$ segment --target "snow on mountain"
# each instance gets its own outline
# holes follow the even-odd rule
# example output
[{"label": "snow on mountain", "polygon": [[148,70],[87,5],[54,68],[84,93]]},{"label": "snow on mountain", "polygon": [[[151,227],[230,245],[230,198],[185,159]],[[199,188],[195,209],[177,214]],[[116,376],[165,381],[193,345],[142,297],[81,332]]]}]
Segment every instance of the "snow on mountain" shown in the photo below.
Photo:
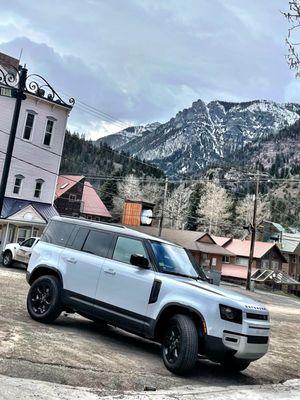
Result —
[{"label": "snow on mountain", "polygon": [[155,126],[133,127],[102,139],[115,149],[126,151],[141,158],[154,162],[168,174],[174,176],[193,175],[198,173],[202,169],[223,159],[232,153],[242,152],[244,147],[295,123],[300,117],[300,104],[281,104],[264,100],[257,100],[246,102],[236,103],[220,101],[213,101],[207,104],[203,100],[198,100],[189,108],[179,112],[176,116],[166,123]]},{"label": "snow on mountain", "polygon": [[141,137],[145,133],[154,131],[160,124],[159,122],[155,122],[146,125],[136,126],[129,127],[118,132],[114,134],[98,139],[95,143],[105,143],[114,149],[116,149],[124,145],[133,139]]}]

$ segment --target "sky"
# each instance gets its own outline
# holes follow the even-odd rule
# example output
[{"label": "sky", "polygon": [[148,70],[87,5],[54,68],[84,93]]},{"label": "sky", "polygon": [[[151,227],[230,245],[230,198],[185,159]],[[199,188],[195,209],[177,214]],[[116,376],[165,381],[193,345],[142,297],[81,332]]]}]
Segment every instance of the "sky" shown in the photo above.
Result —
[{"label": "sky", "polygon": [[285,38],[287,31],[287,23],[280,11],[287,10],[287,0],[64,0],[13,0],[1,4],[0,35],[0,51],[18,58],[22,49],[21,63],[26,63],[31,73],[38,73],[44,76],[62,96],[72,95],[77,100],[69,119],[69,128],[93,139],[121,130],[125,126],[144,124],[156,121],[165,122],[199,98],[207,102],[212,100],[245,101],[255,99],[266,99],[281,102],[300,102],[300,78],[297,80],[286,64]]}]

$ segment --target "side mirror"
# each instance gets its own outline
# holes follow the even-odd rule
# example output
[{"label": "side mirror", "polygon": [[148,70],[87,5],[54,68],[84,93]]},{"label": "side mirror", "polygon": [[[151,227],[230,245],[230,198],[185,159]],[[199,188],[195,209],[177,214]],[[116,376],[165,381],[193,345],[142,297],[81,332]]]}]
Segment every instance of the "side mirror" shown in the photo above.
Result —
[{"label": "side mirror", "polygon": [[130,263],[135,266],[145,269],[149,269],[149,263],[148,259],[140,255],[136,254],[132,254],[130,258]]}]

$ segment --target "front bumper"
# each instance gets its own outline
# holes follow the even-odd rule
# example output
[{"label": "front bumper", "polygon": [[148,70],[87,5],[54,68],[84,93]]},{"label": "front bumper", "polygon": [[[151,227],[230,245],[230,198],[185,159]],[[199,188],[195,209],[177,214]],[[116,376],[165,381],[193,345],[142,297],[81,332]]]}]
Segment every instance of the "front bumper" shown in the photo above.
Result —
[{"label": "front bumper", "polygon": [[249,335],[228,331],[224,331],[222,341],[224,346],[229,349],[233,351],[236,358],[251,360],[256,360],[262,357],[267,352],[269,344],[269,336],[263,336]]}]

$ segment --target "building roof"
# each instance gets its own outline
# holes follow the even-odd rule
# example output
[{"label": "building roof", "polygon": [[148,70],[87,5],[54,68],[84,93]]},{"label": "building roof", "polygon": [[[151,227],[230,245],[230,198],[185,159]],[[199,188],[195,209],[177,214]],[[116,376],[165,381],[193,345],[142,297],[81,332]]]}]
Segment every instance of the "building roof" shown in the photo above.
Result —
[{"label": "building roof", "polygon": [[34,202],[27,200],[18,199],[6,197],[5,196],[1,216],[1,218],[5,219],[11,216],[20,211],[29,205],[31,205],[45,220],[47,222],[53,217],[58,215],[57,211],[53,205],[44,203]]},{"label": "building roof", "polygon": [[300,234],[284,233],[282,235],[282,242],[280,243],[280,247],[281,251],[289,253],[294,253],[299,245],[300,245]]},{"label": "building roof", "polygon": [[[222,264],[222,268],[221,275],[227,277],[232,277],[242,279],[247,279],[247,274],[248,268],[244,266],[240,266],[233,264]],[[256,268],[252,268],[251,271],[251,276],[257,270]]]},{"label": "building roof", "polygon": [[285,231],[284,227],[280,224],[272,221],[264,221],[264,222],[274,226],[275,229],[279,232],[285,232]]},{"label": "building roof", "polygon": [[[233,239],[227,244],[224,244],[226,248],[233,253],[238,256],[245,257],[249,257],[250,251],[250,245],[251,241],[247,240]],[[275,243],[256,241],[255,240],[254,253],[254,258],[259,259],[263,257],[266,253],[270,251],[273,247],[277,249],[280,254],[281,254],[279,249]]]},{"label": "building roof", "polygon": [[84,176],[70,175],[62,175],[58,176],[56,188],[56,198],[58,198],[60,197],[71,188],[78,183],[83,179],[84,179]]},{"label": "building roof", "polygon": [[211,236],[215,242],[219,245],[223,247],[226,244],[233,239],[231,238],[218,236],[212,235]]},{"label": "building roof", "polygon": [[[187,249],[194,251],[199,251],[204,253],[222,255],[233,255],[230,250],[224,248],[215,243],[214,241],[208,233],[199,232],[197,231],[179,230],[167,228],[163,228],[161,237],[166,240],[177,244]],[[132,226],[131,228],[148,234],[154,236],[158,236],[158,227],[138,226]],[[207,235],[211,240],[211,244],[200,240]]]},{"label": "building roof", "polygon": [[90,182],[86,181],[83,190],[83,197],[82,195],[83,206],[82,213],[85,214],[93,215],[111,218],[111,215],[102,201]]}]

